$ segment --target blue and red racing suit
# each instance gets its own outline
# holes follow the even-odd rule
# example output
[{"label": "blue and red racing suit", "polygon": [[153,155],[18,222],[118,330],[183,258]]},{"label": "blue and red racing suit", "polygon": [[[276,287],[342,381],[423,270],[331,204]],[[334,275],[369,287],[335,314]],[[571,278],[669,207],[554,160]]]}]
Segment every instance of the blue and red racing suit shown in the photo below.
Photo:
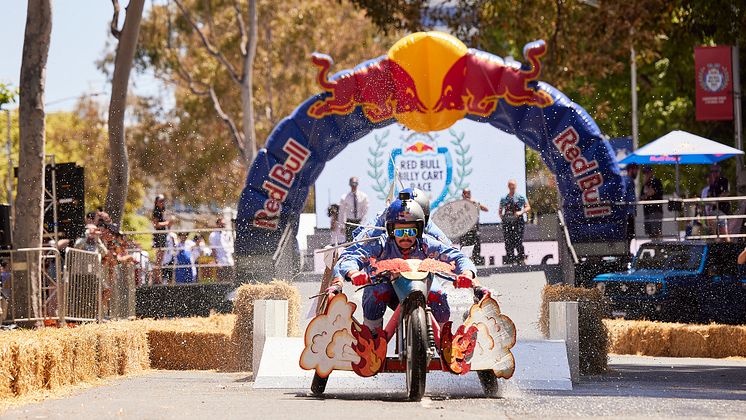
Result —
[{"label": "blue and red racing suit", "polygon": [[[473,262],[459,250],[451,246],[446,245],[429,235],[423,235],[408,252],[402,252],[396,244],[393,238],[389,239],[388,235],[384,233],[377,240],[364,243],[352,248],[345,249],[340,256],[338,261],[334,268],[345,280],[349,272],[356,270],[370,270],[370,259],[383,260],[399,258],[406,259],[421,259],[430,258],[449,263],[454,262],[457,275],[470,269],[476,276],[476,268]],[[368,326],[380,326],[386,307],[396,308],[399,302],[392,285],[387,282],[364,288],[362,300],[364,317]],[[446,293],[442,287],[442,283],[437,279],[433,281],[427,301],[436,320],[440,323],[447,321],[451,315]]]}]

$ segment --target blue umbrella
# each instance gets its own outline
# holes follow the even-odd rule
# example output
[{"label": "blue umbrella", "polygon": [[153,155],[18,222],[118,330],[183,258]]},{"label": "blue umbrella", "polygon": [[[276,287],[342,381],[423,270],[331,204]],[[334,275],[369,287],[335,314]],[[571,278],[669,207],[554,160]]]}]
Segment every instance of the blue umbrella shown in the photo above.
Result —
[{"label": "blue umbrella", "polygon": [[620,164],[636,163],[641,164],[676,164],[676,195],[679,196],[679,164],[713,164],[734,156],[745,154],[742,151],[715,141],[683,131],[676,130],[667,134],[639,149],[618,162]]}]

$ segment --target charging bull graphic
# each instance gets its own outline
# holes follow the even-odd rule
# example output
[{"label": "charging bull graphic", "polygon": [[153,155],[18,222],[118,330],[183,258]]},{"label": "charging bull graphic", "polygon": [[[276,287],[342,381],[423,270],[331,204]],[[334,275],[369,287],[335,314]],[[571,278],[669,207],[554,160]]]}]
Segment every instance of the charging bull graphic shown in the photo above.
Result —
[{"label": "charging bull graphic", "polygon": [[[239,259],[256,255],[273,255],[284,238],[294,238],[298,228],[298,219],[310,190],[328,160],[333,159],[346,145],[396,121],[414,132],[424,134],[447,129],[460,119],[467,118],[482,122],[515,136],[540,153],[544,162],[555,174],[568,229],[573,243],[624,239],[627,207],[609,204],[625,200],[625,188],[612,149],[586,111],[550,85],[540,81],[541,59],[549,47],[542,41],[529,42],[524,49],[525,64],[512,63],[486,52],[468,48],[456,38],[440,32],[421,32],[406,36],[392,46],[385,55],[331,76],[332,58],[322,54],[313,54],[312,61],[318,69],[317,80],[323,92],[308,99],[274,129],[252,165],[239,201],[236,225],[236,254]],[[403,157],[426,157],[441,168],[444,179],[448,174],[448,154],[440,153],[439,146],[426,141],[414,141],[404,147],[391,164],[403,165]],[[444,190],[440,178],[431,180],[433,193]],[[366,157],[361,157],[361,168],[366,166]]]},{"label": "charging bull graphic", "polygon": [[351,73],[346,74],[333,81],[328,80],[328,71],[333,60],[329,56],[315,53],[312,58],[313,63],[319,67],[318,82],[321,87],[332,94],[328,98],[318,101],[309,109],[308,114],[313,117],[318,118],[334,114],[343,115],[351,113],[355,107],[362,106],[365,114],[372,122],[380,122],[394,117],[394,115],[412,112],[425,112],[425,106],[417,95],[416,87],[411,76],[393,60],[384,59]]},{"label": "charging bull graphic", "polygon": [[451,67],[443,80],[440,99],[435,105],[435,112],[446,110],[466,110],[472,114],[487,117],[495,111],[498,99],[504,98],[509,104],[516,106],[528,104],[543,107],[549,105],[553,102],[551,97],[545,92],[528,87],[528,83],[537,79],[541,68],[539,58],[546,53],[546,45],[542,40],[527,45],[524,51],[524,56],[531,64],[530,70],[525,70],[508,66],[501,62],[493,60],[475,50],[470,50]]}]

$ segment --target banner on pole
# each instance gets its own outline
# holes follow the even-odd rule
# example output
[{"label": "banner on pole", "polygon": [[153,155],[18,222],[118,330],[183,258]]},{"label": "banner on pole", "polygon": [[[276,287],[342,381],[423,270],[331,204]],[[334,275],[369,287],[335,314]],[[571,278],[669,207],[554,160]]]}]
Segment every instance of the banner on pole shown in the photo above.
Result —
[{"label": "banner on pole", "polygon": [[696,94],[696,117],[697,121],[710,120],[733,120],[733,79],[731,51],[731,46],[717,46],[713,47],[695,47]]}]

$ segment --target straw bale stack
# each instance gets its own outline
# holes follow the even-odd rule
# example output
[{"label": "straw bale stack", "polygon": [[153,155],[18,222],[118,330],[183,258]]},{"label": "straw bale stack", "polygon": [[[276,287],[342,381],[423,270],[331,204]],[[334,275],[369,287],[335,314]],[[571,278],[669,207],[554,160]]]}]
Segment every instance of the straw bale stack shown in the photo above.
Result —
[{"label": "straw bale stack", "polygon": [[149,367],[148,349],[145,330],[141,324],[134,322],[122,322],[97,325],[88,325],[77,328],[69,328],[7,331],[0,333],[0,399],[21,396],[43,390],[54,390],[64,386],[92,380],[101,377],[137,372]]},{"label": "straw bale stack", "polygon": [[252,365],[253,343],[253,313],[254,309],[253,302],[257,300],[288,300],[288,336],[300,336],[300,294],[297,288],[284,281],[275,280],[268,284],[244,284],[237,291],[237,295],[234,305],[234,312],[237,316],[235,327],[233,331],[233,339],[238,345],[240,358],[238,366],[240,370],[250,370]]},{"label": "straw bale stack", "polygon": [[151,367],[158,369],[181,370],[205,370],[238,371],[238,347],[232,337],[236,316],[231,314],[225,315],[213,315],[207,318],[193,318],[152,321],[147,321],[148,341],[150,348]]},{"label": "straw bale stack", "polygon": [[577,288],[564,285],[547,285],[543,290],[541,311],[539,326],[543,334],[548,337],[549,333],[549,302],[578,301],[579,313],[578,327],[579,331],[579,350],[580,372],[584,374],[594,374],[606,372],[608,364],[608,332],[602,320],[606,312],[606,304],[599,290],[595,289]]},{"label": "straw bale stack", "polygon": [[717,324],[701,325],[644,321],[633,321],[613,319],[603,321],[609,332],[610,352],[616,354],[625,354],[674,357],[696,357],[719,358],[737,356],[746,357],[746,326],[721,325]]}]

